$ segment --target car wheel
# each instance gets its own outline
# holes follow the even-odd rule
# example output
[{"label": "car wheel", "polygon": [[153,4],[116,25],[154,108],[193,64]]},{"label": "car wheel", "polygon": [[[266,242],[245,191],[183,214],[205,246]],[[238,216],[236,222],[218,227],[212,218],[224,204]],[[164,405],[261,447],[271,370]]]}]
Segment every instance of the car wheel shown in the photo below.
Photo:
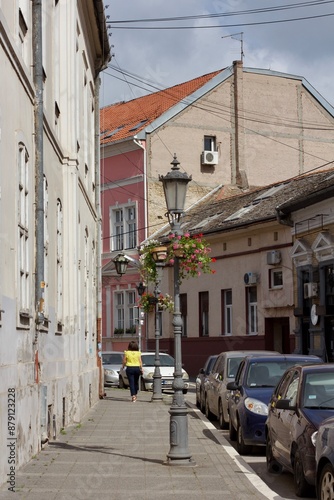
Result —
[{"label": "car wheel", "polygon": [[332,498],[333,493],[334,489],[334,471],[333,466],[328,462],[321,471],[320,476],[318,487],[318,499],[328,499]]},{"label": "car wheel", "polygon": [[237,433],[230,419],[229,424],[229,437],[231,441],[236,441],[237,437]]},{"label": "car wheel", "polygon": [[283,468],[282,467],[274,458],[272,452],[272,448],[270,436],[269,431],[267,435],[266,448],[266,458],[267,470],[268,472],[273,474],[277,474],[281,473]]},{"label": "car wheel", "polygon": [[303,469],[303,466],[299,450],[296,450],[294,458],[294,479],[295,491],[296,495],[301,497],[309,495],[312,488],[312,486],[306,481]]},{"label": "car wheel", "polygon": [[243,435],[242,428],[239,421],[238,420],[237,435],[237,447],[236,445],[237,450],[240,455],[245,455],[250,453],[251,451],[252,447],[248,445],[245,445],[243,438]]},{"label": "car wheel", "polygon": [[189,389],[183,389],[183,393],[184,395],[187,394],[188,390]]},{"label": "car wheel", "polygon": [[119,388],[121,389],[125,389],[126,387],[124,383],[124,381],[121,375],[119,375]]},{"label": "car wheel", "polygon": [[221,400],[219,400],[219,411],[218,409],[219,417],[219,423],[220,429],[226,429],[228,426],[228,422],[226,422],[224,416],[223,405]]}]

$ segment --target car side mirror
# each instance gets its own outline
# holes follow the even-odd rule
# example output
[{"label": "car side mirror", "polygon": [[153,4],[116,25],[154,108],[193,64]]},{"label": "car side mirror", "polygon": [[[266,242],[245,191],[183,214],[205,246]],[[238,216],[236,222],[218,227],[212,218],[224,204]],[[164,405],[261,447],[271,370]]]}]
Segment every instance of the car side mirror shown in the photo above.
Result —
[{"label": "car side mirror", "polygon": [[292,405],[291,404],[291,400],[287,399],[278,399],[276,402],[275,407],[278,409],[280,409],[294,411],[296,410],[296,406]]},{"label": "car side mirror", "polygon": [[235,391],[239,389],[239,387],[237,383],[233,381],[234,382],[228,382],[226,388],[231,391]]},{"label": "car side mirror", "polygon": [[201,368],[199,371],[200,374],[204,374],[204,368]]}]

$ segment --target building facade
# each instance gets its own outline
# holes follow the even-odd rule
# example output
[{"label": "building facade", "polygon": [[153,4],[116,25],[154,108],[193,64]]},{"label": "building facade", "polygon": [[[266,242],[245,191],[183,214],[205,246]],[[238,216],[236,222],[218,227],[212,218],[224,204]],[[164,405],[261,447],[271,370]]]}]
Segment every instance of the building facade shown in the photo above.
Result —
[{"label": "building facade", "polygon": [[[135,269],[120,278],[114,272],[113,257],[121,251],[138,260],[137,245],[164,225],[166,208],[159,175],[164,175],[169,171],[173,153],[176,153],[182,169],[192,176],[186,200],[186,207],[190,207],[217,189],[222,197],[245,193],[251,189],[303,174],[315,168],[328,168],[334,153],[333,140],[334,110],[303,77],[266,70],[243,68],[241,61],[235,61],[232,66],[162,91],[127,102],[114,104],[101,109],[101,151],[103,234],[103,348],[123,349],[133,334],[125,331],[131,327],[129,321],[124,323],[124,334],[118,333],[130,302],[125,299],[117,306],[113,295],[130,292],[135,305],[138,300],[137,287],[140,277]],[[137,207],[131,225],[115,219],[120,205]],[[119,232],[127,235],[132,231],[133,235],[129,241],[118,237]],[[154,339],[154,329],[150,327],[145,339]]]},{"label": "building facade", "polygon": [[[0,4],[0,62],[2,69],[0,104],[0,156],[1,160],[0,181],[1,190],[0,205],[0,332],[1,336],[0,359],[0,483],[9,482],[9,487],[15,487],[15,470],[27,462],[47,440],[55,438],[63,427],[79,420],[99,397],[101,375],[98,364],[97,347],[99,334],[98,305],[100,248],[99,205],[99,145],[96,139],[99,112],[98,89],[98,75],[109,59],[109,47],[102,0],[89,1],[17,0]],[[8,448],[8,437],[13,438],[15,451]]]}]

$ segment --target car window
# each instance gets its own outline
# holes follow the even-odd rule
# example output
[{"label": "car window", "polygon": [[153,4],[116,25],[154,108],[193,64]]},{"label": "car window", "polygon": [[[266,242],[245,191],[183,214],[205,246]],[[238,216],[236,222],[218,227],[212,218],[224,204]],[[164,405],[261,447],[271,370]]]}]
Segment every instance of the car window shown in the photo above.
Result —
[{"label": "car window", "polygon": [[245,364],[246,366],[245,360],[242,360],[237,371],[236,377],[235,380],[237,384],[240,384],[240,380],[242,380],[244,371],[245,371]]},{"label": "car window", "polygon": [[218,357],[215,363],[212,371],[214,372],[212,373],[219,373],[223,372],[225,357],[225,356],[221,355],[223,356],[218,356]]},{"label": "car window", "polygon": [[[155,362],[155,354],[153,353],[151,354],[142,354],[142,360],[143,366],[154,366]],[[174,358],[169,355],[161,355],[161,353],[159,357],[160,361],[160,366],[174,366]]]},{"label": "car window", "polygon": [[290,384],[288,385],[286,393],[285,398],[286,399],[290,400],[290,405],[292,406],[296,406],[298,388],[299,384],[300,376],[299,371],[295,371],[292,376],[292,378]]},{"label": "car window", "polygon": [[239,357],[241,358],[230,358],[228,359],[227,368],[227,377],[231,378],[235,378],[236,375],[240,364],[243,358],[244,357]]},{"label": "car window", "polygon": [[333,373],[327,372],[322,373],[311,373],[307,374],[305,378],[303,399],[303,403],[305,407],[318,407],[325,408],[334,409],[334,394]]},{"label": "car window", "polygon": [[273,395],[273,399],[280,399],[284,397],[286,393],[287,388],[291,380],[292,372],[288,371],[281,379],[277,386]]},{"label": "car window", "polygon": [[109,354],[102,354],[102,358],[103,364],[108,364],[113,365],[122,364],[123,356],[123,354],[121,353],[113,353]]},{"label": "car window", "polygon": [[211,371],[213,367],[216,360],[216,358],[210,358],[205,370],[205,374],[209,374]]}]

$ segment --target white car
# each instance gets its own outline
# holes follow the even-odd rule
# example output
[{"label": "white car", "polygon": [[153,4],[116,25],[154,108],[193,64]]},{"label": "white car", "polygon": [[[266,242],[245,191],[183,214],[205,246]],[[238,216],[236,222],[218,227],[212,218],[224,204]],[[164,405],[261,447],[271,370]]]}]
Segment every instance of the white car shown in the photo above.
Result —
[{"label": "white car", "polygon": [[[174,377],[174,369],[175,361],[173,357],[165,353],[159,353],[160,362],[161,384],[162,390],[171,390]],[[148,391],[153,389],[153,378],[155,366],[154,364],[155,360],[155,352],[143,352],[141,356],[143,365],[143,372],[140,385],[141,390],[146,390]],[[119,378],[119,388],[126,388],[130,385],[126,373],[126,368],[120,369]],[[182,368],[182,376],[184,383],[183,393],[186,394],[189,387],[189,374]]]}]

